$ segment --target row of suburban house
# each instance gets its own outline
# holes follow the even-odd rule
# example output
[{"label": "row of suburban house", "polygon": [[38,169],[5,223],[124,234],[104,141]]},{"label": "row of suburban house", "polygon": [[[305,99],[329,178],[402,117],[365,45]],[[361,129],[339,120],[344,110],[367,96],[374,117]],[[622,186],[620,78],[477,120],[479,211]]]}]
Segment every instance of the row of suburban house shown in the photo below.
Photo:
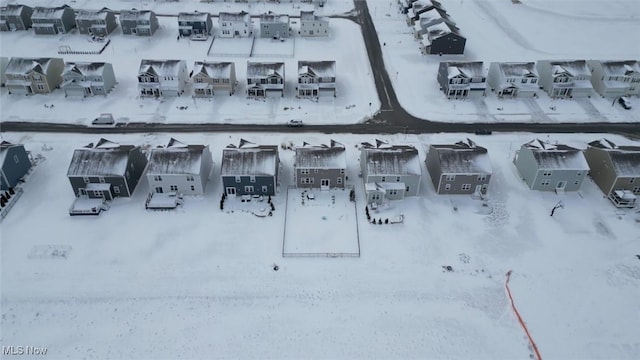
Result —
[{"label": "row of suburban house", "polygon": [[[60,58],[1,58],[0,63],[2,67],[2,85],[7,87],[9,94],[29,95],[50,93],[57,88],[62,88],[66,96],[78,96],[83,97],[108,94],[116,84],[116,78],[111,64],[102,62],[65,62]],[[142,60],[138,73],[138,94],[143,97],[175,97],[183,94],[187,83],[191,78],[195,97],[213,97],[219,90],[233,96],[237,86],[237,80],[234,62],[222,62],[196,61],[189,76],[186,60]],[[298,98],[315,98],[325,94],[336,96],[336,61],[299,61],[296,89]],[[247,62],[247,96],[254,97],[284,96],[285,82],[284,62]]]},{"label": "row of suburban house", "polygon": [[415,38],[420,41],[420,49],[422,53],[426,55],[433,54],[437,55],[450,54],[463,54],[466,43],[466,39],[460,32],[459,28],[449,15],[441,3],[435,0],[398,0],[401,12],[406,15],[407,24],[412,27]]},{"label": "row of suburban house", "polygon": [[[112,33],[118,26],[118,19],[115,11],[105,8],[97,10],[75,10],[66,5],[55,7],[34,7],[18,4],[10,4],[0,9],[0,31],[25,31],[33,27],[35,34],[42,35],[65,34],[77,27],[79,33],[96,36],[106,36]],[[152,10],[121,10],[118,16],[123,35],[152,36],[159,27],[158,17]],[[220,12],[218,16],[219,31],[218,35],[222,37],[246,37],[254,35],[251,17],[247,12]],[[177,18],[180,36],[197,37],[212,35],[213,31],[212,17],[209,12],[180,12]],[[260,36],[270,38],[284,38],[290,36],[289,15],[280,15],[269,12],[260,16]],[[300,11],[300,24],[299,35],[304,36],[329,36],[329,19],[317,15],[312,11]]]},{"label": "row of suburban house", "polygon": [[486,95],[487,84],[500,98],[528,97],[535,97],[541,89],[552,98],[583,98],[590,97],[594,90],[603,97],[612,98],[627,96],[640,95],[640,60],[544,60],[536,62],[492,62],[487,73],[482,62],[440,62],[438,70],[437,79],[441,89],[448,98],[461,99]]}]

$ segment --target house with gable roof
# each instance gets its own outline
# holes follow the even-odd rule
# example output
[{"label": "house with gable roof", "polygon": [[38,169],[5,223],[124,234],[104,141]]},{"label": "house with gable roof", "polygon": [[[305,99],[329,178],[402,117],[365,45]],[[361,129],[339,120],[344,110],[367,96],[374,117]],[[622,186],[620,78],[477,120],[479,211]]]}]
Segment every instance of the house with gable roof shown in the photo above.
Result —
[{"label": "house with gable roof", "polygon": [[234,62],[217,62],[195,61],[192,78],[195,97],[213,97],[216,92],[221,91],[233,96],[237,84],[235,66]]},{"label": "house with gable roof", "polygon": [[182,143],[172,137],[165,147],[159,147],[151,149],[147,169],[146,175],[149,185],[150,192],[160,194],[173,192],[186,195],[203,195],[206,188],[213,165],[212,155],[208,145],[195,145]]},{"label": "house with gable roof", "polygon": [[154,60],[142,59],[138,74],[138,94],[143,97],[175,97],[183,94],[188,78],[188,74],[185,60]]},{"label": "house with gable roof", "polygon": [[386,201],[402,199],[407,196],[417,196],[421,179],[421,166],[417,149],[409,145],[390,145],[380,140],[376,140],[376,146],[366,143],[362,144],[360,159],[360,168],[365,188],[366,199],[368,204],[381,204]]},{"label": "house with gable roof", "polygon": [[317,188],[323,190],[327,190],[331,188],[344,188],[346,180],[346,169],[347,165],[346,156],[346,151],[344,145],[331,139],[330,145],[325,145],[315,146],[305,143],[300,147],[295,147],[294,170],[294,182],[297,188]]},{"label": "house with gable roof", "polygon": [[84,97],[98,95],[106,95],[112,90],[116,83],[116,81],[112,65],[110,63],[96,62],[67,62],[62,74],[63,82],[61,86],[65,93],[65,96],[77,96]]},{"label": "house with gable roof", "polygon": [[9,57],[0,57],[0,86],[4,87],[6,82],[6,69],[9,61]]},{"label": "house with gable roof", "polygon": [[490,160],[487,149],[478,145],[470,139],[452,144],[430,145],[426,158],[426,165],[437,194],[463,195],[466,194],[485,194],[487,193],[492,174],[492,169]]},{"label": "house with gable roof", "polygon": [[317,97],[324,93],[336,96],[336,61],[298,61],[298,69],[297,96],[302,98]]},{"label": "house with gable roof", "polygon": [[31,160],[28,153],[22,144],[14,144],[7,141],[2,141],[0,144],[0,190],[7,190],[16,186],[24,176],[28,173],[32,166]]},{"label": "house with gable roof", "polygon": [[34,7],[31,17],[32,26],[36,35],[45,35],[66,34],[74,28],[76,27],[75,16],[75,11],[67,5],[64,5],[56,7]]},{"label": "house with gable roof", "polygon": [[148,10],[120,10],[119,20],[123,35],[148,36],[152,36],[159,27],[159,23],[155,12]]},{"label": "house with gable roof", "polygon": [[228,195],[259,195],[270,196],[275,195],[278,183],[278,173],[280,162],[278,152],[278,146],[274,145],[257,145],[245,140],[241,140],[239,146],[229,145],[223,150],[221,169],[221,181],[223,185],[224,192]]},{"label": "house with gable roof", "polygon": [[433,0],[417,0],[412,3],[410,9],[409,7],[406,13],[407,15],[407,25],[414,25],[419,19],[422,14],[428,12],[434,12],[438,14],[437,17],[449,19],[445,9],[440,2]]},{"label": "house with gable roof", "polygon": [[248,61],[246,74],[247,78],[247,95],[254,98],[283,97],[285,88],[285,69],[284,62],[252,62]]},{"label": "house with gable roof", "polygon": [[593,87],[602,97],[613,98],[624,96],[636,96],[640,95],[640,62],[636,60],[617,61],[615,60],[610,61],[588,60],[587,64],[591,73],[591,82]]},{"label": "house with gable roof", "polygon": [[448,98],[461,99],[484,96],[486,89],[486,76],[482,62],[440,62],[437,78],[440,85],[441,89]]},{"label": "house with gable roof", "polygon": [[62,83],[62,73],[64,66],[63,58],[20,58],[14,57],[9,60],[5,72],[6,80],[5,84],[9,94],[29,95],[36,94],[46,94],[51,92]]},{"label": "house with gable roof", "polygon": [[189,13],[183,12],[178,13],[179,36],[186,37],[194,35],[197,36],[206,36],[211,35],[213,28],[211,16],[208,12],[203,13],[197,11]]},{"label": "house with gable roof", "polygon": [[589,170],[589,166],[582,151],[578,149],[562,144],[554,144],[537,139],[535,139],[522,145],[520,149],[516,152],[513,162],[521,177],[531,190],[564,192],[565,191],[579,191]]},{"label": "house with gable roof", "polygon": [[601,139],[589,143],[588,147],[584,152],[585,157],[590,169],[589,174],[594,181],[606,196],[618,207],[634,207],[637,203],[637,197],[640,196],[640,146],[620,146],[609,140],[605,139]]},{"label": "house with gable roof", "polygon": [[33,10],[30,6],[18,4],[8,4],[4,7],[0,8],[0,31],[23,31],[32,27],[31,17]]},{"label": "house with gable roof", "polygon": [[329,26],[329,22],[328,18],[322,17],[315,14],[314,11],[305,11],[303,9],[300,13],[300,20],[299,35],[305,37],[330,36]]},{"label": "house with gable roof", "polygon": [[508,98],[523,97],[532,97],[536,96],[537,92],[540,88],[539,81],[539,76],[535,66],[534,62],[491,62],[489,69],[487,81],[492,90],[495,91],[498,97]]},{"label": "house with gable roof", "polygon": [[267,13],[265,13],[260,16],[260,37],[265,38],[273,38],[277,39],[284,38],[288,38],[290,35],[289,20],[289,16],[287,15],[276,14],[270,11]]},{"label": "house with gable roof", "polygon": [[219,27],[219,37],[248,37],[253,35],[253,29],[250,14],[244,11],[235,13],[231,12],[220,12],[218,17]]},{"label": "house with gable roof", "polygon": [[75,19],[78,30],[80,34],[104,37],[112,33],[117,27],[117,23],[114,11],[104,7],[99,10],[81,10],[77,12]]},{"label": "house with gable roof", "polygon": [[541,86],[551,98],[583,98],[590,97],[594,91],[591,82],[592,75],[586,64],[586,60],[539,60],[536,65],[540,78],[539,82]]}]

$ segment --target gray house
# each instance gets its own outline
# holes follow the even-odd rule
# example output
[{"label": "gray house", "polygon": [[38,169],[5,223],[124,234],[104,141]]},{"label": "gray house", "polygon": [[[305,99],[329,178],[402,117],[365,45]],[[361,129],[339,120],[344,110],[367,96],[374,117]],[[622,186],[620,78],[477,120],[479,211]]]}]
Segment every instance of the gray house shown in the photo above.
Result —
[{"label": "gray house", "polygon": [[192,78],[195,97],[212,97],[215,93],[220,91],[225,92],[232,96],[235,92],[235,88],[237,83],[236,77],[235,66],[234,62],[217,62],[195,61]]},{"label": "gray house", "polygon": [[112,33],[117,27],[116,17],[113,11],[105,7],[99,10],[81,10],[76,13],[76,25],[80,34],[83,34],[97,36],[106,36]]},{"label": "gray house", "polygon": [[531,190],[564,192],[565,191],[579,191],[589,170],[589,166],[581,150],[562,144],[553,144],[536,139],[522,145],[517,152],[513,161],[521,177]]},{"label": "gray house", "polygon": [[29,6],[17,4],[7,4],[6,7],[0,8],[0,31],[23,31],[32,27],[31,16],[34,10]]},{"label": "gray house", "polygon": [[437,78],[441,89],[448,98],[462,99],[485,96],[486,88],[486,75],[484,71],[482,62],[440,62]]},{"label": "gray house", "polygon": [[15,187],[19,182],[29,171],[32,165],[28,154],[23,145],[19,144],[13,144],[3,140],[0,144],[0,190],[6,190]]},{"label": "gray house", "polygon": [[297,188],[318,188],[322,190],[327,190],[331,188],[344,188],[346,179],[346,167],[347,167],[345,146],[335,141],[331,140],[330,145],[312,146],[306,143],[301,147],[295,148],[294,175],[294,181]]},{"label": "gray house", "polygon": [[630,95],[640,95],[640,62],[636,60],[616,61],[607,61],[589,60],[587,64],[592,74],[591,81],[594,89],[603,97],[614,98]]},{"label": "gray house", "polygon": [[69,32],[76,26],[75,19],[75,13],[73,9],[67,5],[63,5],[58,7],[34,7],[31,18],[32,24],[35,34],[42,35],[47,35],[64,34]]},{"label": "gray house", "polygon": [[109,63],[95,62],[97,63],[83,62],[66,62],[64,70],[62,74],[63,82],[61,86],[65,93],[65,96],[75,96],[84,97],[98,95],[106,95],[112,90],[116,83],[116,81],[112,65]]},{"label": "gray house", "polygon": [[492,62],[489,68],[488,79],[488,83],[493,91],[495,91],[497,96],[504,98],[527,97],[532,97],[536,96],[539,89],[539,76],[534,62]]},{"label": "gray house", "polygon": [[244,11],[235,13],[229,12],[220,12],[218,17],[219,27],[219,37],[248,37],[253,35],[252,23],[250,14]]},{"label": "gray house", "polygon": [[619,146],[608,140],[602,139],[590,143],[584,154],[590,168],[590,175],[603,192],[617,207],[634,207],[637,202],[637,197],[640,196],[640,146]]},{"label": "gray house", "polygon": [[290,34],[289,27],[289,19],[288,15],[280,15],[270,12],[260,15],[260,36],[263,38],[288,38]]},{"label": "gray house", "polygon": [[182,12],[178,14],[179,35],[183,37],[190,36],[206,36],[211,35],[213,26],[210,13],[201,13],[196,11],[192,13]]},{"label": "gray house", "polygon": [[586,60],[541,60],[537,62],[537,67],[540,78],[540,85],[548,94],[551,98],[581,98],[590,97],[594,91],[591,82],[592,75],[586,64]]},{"label": "gray house", "polygon": [[123,35],[148,36],[152,36],[159,27],[159,23],[155,12],[148,10],[121,10],[119,17],[119,20]]},{"label": "gray house", "polygon": [[185,60],[156,60],[142,59],[140,65],[138,76],[138,92],[141,97],[176,97],[183,94],[188,80],[188,74]]},{"label": "gray house", "polygon": [[116,197],[131,197],[147,165],[147,159],[138,146],[128,145],[121,145],[102,138],[95,144],[90,144],[83,148],[74,151],[67,174],[74,193],[78,197],[111,200]]},{"label": "gray house", "polygon": [[300,20],[299,35],[305,37],[330,36],[329,26],[329,22],[328,18],[323,17],[315,15],[314,11],[300,11]]},{"label": "gray house", "polygon": [[229,145],[223,151],[221,169],[221,179],[224,191],[228,195],[275,195],[278,182],[278,173],[279,163],[278,147],[274,145],[257,145],[241,139],[240,146]]},{"label": "gray house", "polygon": [[283,62],[247,62],[247,72],[246,72],[248,88],[247,89],[247,94],[249,97],[260,98],[284,97],[285,79],[285,67]]},{"label": "gray house", "polygon": [[298,61],[298,76],[297,93],[298,97],[307,98],[311,97],[316,98],[323,94],[330,94],[335,97],[336,95],[336,61]]},{"label": "gray house", "polygon": [[462,141],[454,144],[436,145],[430,145],[426,159],[426,163],[432,182],[437,194],[443,194],[459,195],[468,194],[486,194],[492,174],[492,168],[487,149],[477,145],[471,140],[467,139],[467,141]]},{"label": "gray house", "polygon": [[210,176],[213,164],[211,152],[208,145],[188,145],[180,142],[172,138],[166,147],[153,148],[151,151],[146,174],[149,184],[149,188],[152,193],[165,193],[174,192],[187,195],[203,195]]},{"label": "gray house", "polygon": [[6,86],[9,94],[31,95],[34,94],[46,94],[51,92],[62,83],[62,72],[65,64],[61,58],[14,58],[10,59],[5,71],[6,79],[5,87]]},{"label": "gray house", "polygon": [[421,177],[421,167],[417,149],[413,146],[401,145],[389,145],[377,139],[376,147],[366,142],[362,147],[360,158],[360,168],[364,183],[367,203],[381,204],[388,200],[402,199],[406,196],[414,196],[418,194]]}]

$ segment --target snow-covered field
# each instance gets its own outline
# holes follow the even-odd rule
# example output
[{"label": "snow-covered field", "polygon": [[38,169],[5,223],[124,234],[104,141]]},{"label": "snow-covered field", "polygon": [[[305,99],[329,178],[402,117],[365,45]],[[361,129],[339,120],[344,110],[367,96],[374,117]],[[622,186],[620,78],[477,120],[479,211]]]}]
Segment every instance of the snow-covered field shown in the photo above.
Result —
[{"label": "snow-covered field", "polygon": [[[639,213],[614,208],[592,181],[586,181],[580,193],[562,195],[531,192],[520,180],[511,162],[515,149],[533,137],[524,133],[481,137],[469,135],[477,143],[488,148],[494,173],[488,199],[491,212],[468,196],[436,196],[424,165],[420,196],[392,203],[406,217],[403,224],[373,225],[366,223],[356,144],[375,141],[373,136],[307,134],[303,135],[263,134],[180,134],[181,142],[211,144],[215,164],[212,180],[203,197],[189,198],[175,211],[151,212],[143,209],[148,186],[143,181],[132,198],[113,201],[112,208],[98,217],[69,217],[67,210],[74,196],[65,174],[73,149],[98,139],[88,135],[7,133],[4,139],[25,144],[28,150],[46,157],[24,186],[25,193],[1,224],[0,273],[2,315],[0,344],[48,347],[49,358],[111,358],[160,359],[189,358],[386,358],[529,359],[532,353],[508,302],[504,286],[506,271],[513,270],[510,285],[515,301],[544,359],[636,359],[640,349],[637,327],[640,311]],[[276,209],[271,217],[259,218],[248,213],[219,211],[221,188],[219,177],[221,149],[241,137],[262,144],[328,143],[332,137],[347,147],[349,185],[356,189],[361,256],[357,258],[281,258],[285,213],[286,189],[292,183],[293,150],[281,150],[282,168],[288,170],[273,201]],[[415,144],[423,161],[428,144],[462,140],[459,133],[416,136],[396,135],[383,137],[388,143]],[[165,144],[172,134],[109,136],[115,142],[155,146]],[[549,135],[549,139],[584,148],[588,142],[604,135]],[[327,216],[327,237],[338,238],[347,233],[340,223]],[[617,144],[639,144],[618,136],[606,135]],[[550,217],[550,209],[562,199],[565,206]],[[302,221],[292,225],[302,234],[307,224]]]},{"label": "snow-covered field", "polygon": [[640,33],[640,2],[633,0],[598,0],[576,1],[524,0],[519,5],[507,0],[446,0],[441,2],[467,39],[465,55],[425,56],[420,54],[419,45],[406,21],[406,15],[401,14],[397,0],[368,1],[369,8],[381,43],[386,67],[402,106],[413,115],[431,120],[459,122],[485,121],[490,122],[512,121],[539,122],[640,121],[640,98],[632,98],[633,109],[628,111],[595,93],[590,99],[577,103],[573,100],[552,100],[541,90],[537,100],[500,100],[488,89],[486,98],[478,100],[447,100],[436,79],[439,62],[444,61],[483,61],[486,72],[491,62],[522,61],[533,61],[553,59],[586,59],[617,60],[640,59],[640,49],[633,40],[635,34]]}]

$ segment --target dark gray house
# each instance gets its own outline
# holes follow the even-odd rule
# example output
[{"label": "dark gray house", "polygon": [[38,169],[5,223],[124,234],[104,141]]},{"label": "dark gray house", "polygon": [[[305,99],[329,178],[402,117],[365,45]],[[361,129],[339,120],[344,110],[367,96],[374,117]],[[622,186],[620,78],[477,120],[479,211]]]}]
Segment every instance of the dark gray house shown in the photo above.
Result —
[{"label": "dark gray house", "polygon": [[270,12],[260,15],[260,37],[265,38],[287,38],[290,36],[289,25],[289,15],[280,15],[269,11]]},{"label": "dark gray house", "polygon": [[129,145],[121,145],[102,138],[95,144],[90,144],[83,148],[74,151],[67,174],[74,193],[77,197],[81,197],[111,200],[117,197],[130,197],[138,184],[147,165],[147,158],[142,152],[139,146]]},{"label": "dark gray house", "polygon": [[0,31],[23,31],[32,27],[31,17],[33,10],[31,7],[25,5],[15,4],[7,4],[7,6],[0,9]]},{"label": "dark gray house", "polygon": [[15,187],[21,179],[25,176],[32,166],[29,156],[22,144],[13,144],[3,140],[0,144],[0,190],[6,190]]},{"label": "dark gray house", "polygon": [[112,33],[117,28],[117,24],[114,12],[106,7],[99,10],[80,10],[76,15],[76,25],[80,34],[99,36],[106,36]]},{"label": "dark gray house", "polygon": [[212,21],[210,13],[205,13],[195,12],[191,13],[181,12],[178,16],[179,33],[181,37],[196,35],[211,35],[212,29]]},{"label": "dark gray house", "polygon": [[463,99],[484,96],[486,91],[486,74],[483,67],[483,62],[440,62],[437,79],[441,89],[448,99]]},{"label": "dark gray house", "polygon": [[330,145],[312,146],[306,143],[301,147],[295,148],[294,175],[294,181],[297,188],[318,188],[322,190],[327,190],[331,188],[344,188],[346,177],[346,153],[344,145],[332,140]]},{"label": "dark gray house", "polygon": [[607,197],[618,207],[634,207],[637,203],[637,197],[640,196],[640,146],[619,146],[612,142],[606,139],[601,139],[590,143],[584,154],[590,169],[589,174]]},{"label": "dark gray house", "polygon": [[537,139],[522,145],[517,152],[513,161],[521,177],[531,190],[564,192],[565,191],[576,191],[580,190],[584,179],[589,171],[589,167],[581,150],[562,144],[553,144]]},{"label": "dark gray house", "polygon": [[152,36],[159,27],[159,23],[156,14],[150,10],[121,10],[119,17],[119,20],[123,35],[148,36]]},{"label": "dark gray house", "polygon": [[430,145],[426,159],[426,164],[435,189],[438,194],[451,194],[455,195],[464,194],[486,194],[492,174],[492,169],[487,149],[476,145],[473,141],[467,139],[467,141],[462,141],[454,144],[436,145]]},{"label": "dark gray house", "polygon": [[63,5],[58,7],[35,7],[31,16],[32,24],[35,34],[42,35],[47,35],[64,34],[69,32],[76,26],[75,19],[75,13],[73,9],[67,5]]},{"label": "dark gray house", "polygon": [[224,192],[228,195],[275,195],[278,182],[278,173],[279,163],[278,147],[274,145],[257,145],[242,139],[239,146],[229,145],[223,151],[221,169],[221,176]]}]

